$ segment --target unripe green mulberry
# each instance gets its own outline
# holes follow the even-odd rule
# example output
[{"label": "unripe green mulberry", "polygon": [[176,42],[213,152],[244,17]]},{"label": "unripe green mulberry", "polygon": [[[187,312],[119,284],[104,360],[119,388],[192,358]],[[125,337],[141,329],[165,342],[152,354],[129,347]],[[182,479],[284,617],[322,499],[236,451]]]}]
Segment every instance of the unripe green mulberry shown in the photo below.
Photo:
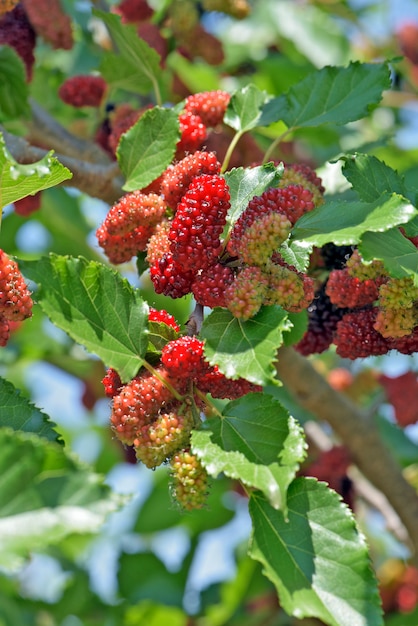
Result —
[{"label": "unripe green mulberry", "polygon": [[170,463],[172,471],[172,494],[173,498],[183,509],[188,511],[203,508],[206,502],[208,487],[208,474],[196,456],[188,450],[184,450],[173,456]]}]

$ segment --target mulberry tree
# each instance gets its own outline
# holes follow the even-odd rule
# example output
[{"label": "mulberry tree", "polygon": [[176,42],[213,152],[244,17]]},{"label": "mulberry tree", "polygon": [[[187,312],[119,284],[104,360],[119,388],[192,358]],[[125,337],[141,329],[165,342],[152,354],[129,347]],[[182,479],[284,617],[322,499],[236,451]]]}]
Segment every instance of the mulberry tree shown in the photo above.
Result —
[{"label": "mulberry tree", "polygon": [[[347,3],[227,0],[133,0],[73,3],[0,1],[0,196],[2,215],[0,250],[0,464],[0,621],[5,624],[177,624],[184,626],[251,624],[325,624],[329,626],[406,626],[418,620],[417,372],[418,330],[418,216],[415,151],[402,142],[408,120],[404,104],[417,99],[418,19],[391,24],[380,43],[367,38],[369,21]],[[227,538],[218,552],[201,557],[207,531]],[[203,572],[230,559],[235,572],[228,578]],[[74,402],[51,402],[62,376]]]}]

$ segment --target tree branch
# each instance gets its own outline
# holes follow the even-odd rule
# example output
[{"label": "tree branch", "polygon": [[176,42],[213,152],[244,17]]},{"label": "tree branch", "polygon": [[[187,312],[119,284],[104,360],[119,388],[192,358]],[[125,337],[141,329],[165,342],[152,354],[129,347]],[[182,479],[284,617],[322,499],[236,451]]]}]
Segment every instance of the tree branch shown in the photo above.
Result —
[{"label": "tree branch", "polygon": [[32,119],[28,124],[29,134],[27,138],[30,143],[41,146],[47,147],[56,151],[63,155],[85,161],[91,162],[97,164],[110,164],[112,162],[109,156],[99,145],[92,141],[80,138],[71,133],[56,120],[51,115],[32,99],[30,100]]},{"label": "tree branch", "polygon": [[[110,204],[118,200],[124,193],[122,189],[123,180],[118,165],[113,162],[106,164],[96,164],[69,156],[58,153],[53,155],[72,172],[73,177],[61,184],[68,187],[74,187],[91,196],[101,199]],[[0,127],[7,147],[13,157],[18,163],[25,164],[33,163],[43,158],[49,151],[31,145],[23,138],[12,134]]]},{"label": "tree branch", "polygon": [[309,360],[301,356],[293,348],[283,347],[278,351],[277,373],[279,377],[302,407],[310,411],[320,419],[326,421],[349,450],[354,462],[363,474],[386,498],[400,518],[408,533],[414,562],[418,565],[418,495],[414,488],[406,481],[399,466],[381,439],[374,420],[347,398],[330,387],[323,377],[314,369]]}]

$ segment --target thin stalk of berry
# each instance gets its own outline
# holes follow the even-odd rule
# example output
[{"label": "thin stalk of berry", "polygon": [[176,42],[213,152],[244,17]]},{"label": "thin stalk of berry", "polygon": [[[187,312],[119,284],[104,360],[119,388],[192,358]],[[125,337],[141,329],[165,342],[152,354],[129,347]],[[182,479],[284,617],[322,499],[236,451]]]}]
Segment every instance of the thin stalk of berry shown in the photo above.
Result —
[{"label": "thin stalk of berry", "polygon": [[210,399],[207,395],[207,394],[203,392],[196,387],[195,387],[194,391],[194,395],[196,396],[205,403],[208,408],[210,409],[211,415],[221,418],[223,418],[223,415]]},{"label": "thin stalk of berry", "polygon": [[201,329],[203,323],[204,315],[204,308],[202,304],[196,303],[194,310],[191,314],[185,325],[187,329],[187,335],[192,336],[198,335]]},{"label": "thin stalk of berry", "polygon": [[148,371],[162,382],[177,400],[182,401],[184,400],[184,396],[177,391],[165,378],[161,376],[157,370],[149,363],[145,360],[143,363],[144,368],[148,370]]},{"label": "thin stalk of berry", "polygon": [[234,150],[238,142],[244,133],[246,131],[237,131],[237,132],[232,139],[230,144],[229,145],[224,158],[221,168],[221,174],[223,174],[228,168],[231,157]]},{"label": "thin stalk of berry", "polygon": [[294,126],[285,131],[275,139],[265,153],[262,163],[264,164],[268,162],[270,159],[271,155],[279,144],[294,130]]}]

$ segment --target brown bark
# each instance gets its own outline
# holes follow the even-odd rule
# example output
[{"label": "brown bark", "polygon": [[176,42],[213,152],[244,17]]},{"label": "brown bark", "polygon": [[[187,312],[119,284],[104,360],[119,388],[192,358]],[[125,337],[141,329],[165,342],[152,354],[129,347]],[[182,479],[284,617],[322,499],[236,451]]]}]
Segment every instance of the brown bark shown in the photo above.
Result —
[{"label": "brown bark", "polygon": [[327,421],[341,441],[347,446],[356,465],[363,474],[376,488],[382,492],[398,515],[408,533],[413,559],[418,566],[418,493],[405,479],[401,468],[392,455],[390,451],[382,441],[373,417],[359,408],[346,397],[331,388],[327,382],[314,368],[308,359],[304,358],[292,348],[282,347],[278,352],[277,372],[280,379],[301,406],[311,412],[320,420]]}]

